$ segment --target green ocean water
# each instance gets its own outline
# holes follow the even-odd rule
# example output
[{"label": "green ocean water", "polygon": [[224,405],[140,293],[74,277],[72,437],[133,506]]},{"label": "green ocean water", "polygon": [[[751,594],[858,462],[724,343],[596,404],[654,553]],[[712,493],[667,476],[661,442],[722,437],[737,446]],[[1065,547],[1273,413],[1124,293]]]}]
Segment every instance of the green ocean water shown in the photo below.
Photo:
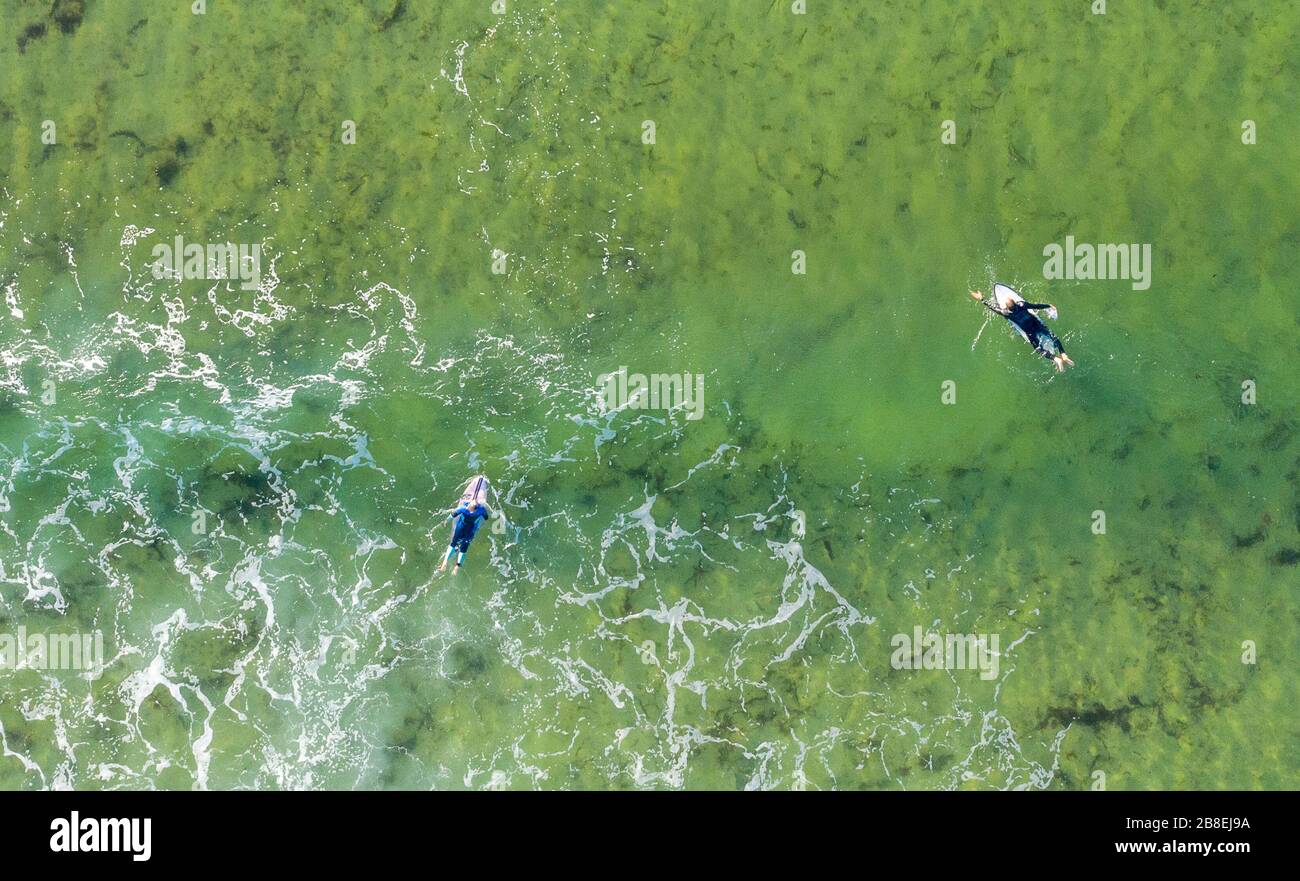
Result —
[{"label": "green ocean water", "polygon": [[[186,3],[0,1],[0,633],[102,633],[104,670],[0,669],[0,788],[1090,789],[1295,788],[1300,784],[1297,618],[1300,548],[1300,452],[1295,361],[1300,300],[1300,129],[1295,4],[1112,2],[1103,16],[1084,3],[829,2],[632,3],[453,0],[209,1],[200,16]],[[1061,376],[966,296],[998,279],[1061,311],[1053,325],[1078,366]],[[1151,282],[1044,279],[1043,246],[1064,240],[1152,245]],[[260,288],[230,279],[155,279],[153,247],[175,239],[261,245]],[[998,672],[894,669],[891,638],[915,630],[1000,637]],[[619,369],[704,375],[704,412],[603,408],[599,376]],[[459,575],[434,576],[447,539],[446,512],[474,473],[490,477],[501,519],[482,531]]]}]

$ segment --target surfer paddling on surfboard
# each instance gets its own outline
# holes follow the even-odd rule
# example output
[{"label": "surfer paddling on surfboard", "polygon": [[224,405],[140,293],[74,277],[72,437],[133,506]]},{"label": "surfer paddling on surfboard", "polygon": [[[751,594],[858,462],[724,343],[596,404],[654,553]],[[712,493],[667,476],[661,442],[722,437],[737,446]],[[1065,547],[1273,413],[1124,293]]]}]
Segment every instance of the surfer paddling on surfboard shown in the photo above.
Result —
[{"label": "surfer paddling on surfboard", "polygon": [[1057,309],[1051,304],[1028,303],[1012,289],[999,283],[995,284],[993,302],[985,301],[982,292],[972,291],[970,295],[991,311],[1009,320],[1020,334],[1042,356],[1052,361],[1057,372],[1063,372],[1066,366],[1073,366],[1074,362],[1067,356],[1060,341],[1035,313],[1035,310],[1046,310],[1049,319],[1057,319]]},{"label": "surfer paddling on surfboard", "polygon": [[465,555],[482,522],[490,516],[490,512],[485,503],[488,489],[488,483],[485,477],[479,476],[472,479],[468,484],[458,506],[450,516],[450,520],[455,524],[449,549],[437,571],[442,573],[454,554],[457,558],[453,574],[458,573],[463,563]]}]

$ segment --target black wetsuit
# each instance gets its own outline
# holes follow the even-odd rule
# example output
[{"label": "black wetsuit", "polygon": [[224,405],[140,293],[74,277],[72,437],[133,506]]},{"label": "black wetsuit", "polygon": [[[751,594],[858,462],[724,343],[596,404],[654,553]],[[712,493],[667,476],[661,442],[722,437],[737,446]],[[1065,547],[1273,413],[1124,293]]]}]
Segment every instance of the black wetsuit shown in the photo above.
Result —
[{"label": "black wetsuit", "polygon": [[1050,359],[1063,352],[1063,347],[1059,340],[1031,310],[1050,308],[1050,304],[1039,304],[1017,301],[1006,312],[986,303],[986,307],[1009,320],[1017,330],[1035,349],[1043,357]]}]

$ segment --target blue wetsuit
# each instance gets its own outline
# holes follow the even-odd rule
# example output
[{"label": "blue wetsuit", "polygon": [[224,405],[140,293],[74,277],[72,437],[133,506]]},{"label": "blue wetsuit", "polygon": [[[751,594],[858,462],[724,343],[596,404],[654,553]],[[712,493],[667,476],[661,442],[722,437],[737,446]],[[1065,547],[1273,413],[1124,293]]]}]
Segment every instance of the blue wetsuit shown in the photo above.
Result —
[{"label": "blue wetsuit", "polygon": [[450,519],[456,523],[448,555],[453,551],[459,551],[458,566],[483,521],[489,516],[489,510],[481,504],[473,512],[465,505],[460,505],[452,515]]}]

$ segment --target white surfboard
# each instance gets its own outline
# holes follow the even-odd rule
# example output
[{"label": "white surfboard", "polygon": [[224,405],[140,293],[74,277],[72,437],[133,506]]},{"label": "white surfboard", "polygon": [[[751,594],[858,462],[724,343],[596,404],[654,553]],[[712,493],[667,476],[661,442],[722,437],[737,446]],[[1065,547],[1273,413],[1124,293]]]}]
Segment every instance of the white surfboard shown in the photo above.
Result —
[{"label": "white surfboard", "polygon": [[472,501],[477,501],[479,505],[486,507],[490,487],[488,479],[481,474],[470,479],[466,485],[458,504],[465,505]]},{"label": "white surfboard", "polygon": [[1023,298],[1018,293],[1008,286],[1000,283],[996,283],[993,289],[993,293],[996,307],[1004,311],[1009,310],[1014,303],[1021,303],[1025,302]]}]

